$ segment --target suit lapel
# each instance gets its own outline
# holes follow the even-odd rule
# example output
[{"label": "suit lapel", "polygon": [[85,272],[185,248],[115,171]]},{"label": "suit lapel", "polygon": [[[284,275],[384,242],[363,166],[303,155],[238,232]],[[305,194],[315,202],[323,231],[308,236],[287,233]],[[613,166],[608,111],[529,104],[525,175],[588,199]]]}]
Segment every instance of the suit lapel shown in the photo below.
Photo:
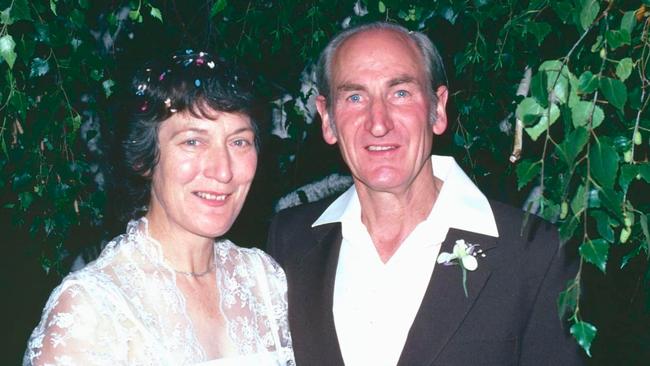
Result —
[{"label": "suit lapel", "polygon": [[[316,227],[312,230],[317,244],[305,254],[299,265],[299,272],[306,287],[306,294],[304,300],[306,312],[306,332],[313,335],[311,351],[314,355],[313,359],[317,359],[324,365],[344,365],[336,333],[332,309],[335,277],[342,238],[340,224],[329,224]],[[316,357],[316,353],[321,355]]]},{"label": "suit lapel", "polygon": [[477,244],[485,251],[486,257],[478,259],[479,266],[474,272],[467,271],[467,283],[468,297],[466,297],[462,287],[462,269],[458,266],[448,266],[437,264],[434,270],[420,307],[410,330],[399,361],[397,365],[428,365],[432,363],[461,324],[464,318],[473,305],[490,275],[496,260],[495,256],[496,238],[451,228],[441,248],[441,252],[451,252],[456,240],[463,239],[468,243]]}]

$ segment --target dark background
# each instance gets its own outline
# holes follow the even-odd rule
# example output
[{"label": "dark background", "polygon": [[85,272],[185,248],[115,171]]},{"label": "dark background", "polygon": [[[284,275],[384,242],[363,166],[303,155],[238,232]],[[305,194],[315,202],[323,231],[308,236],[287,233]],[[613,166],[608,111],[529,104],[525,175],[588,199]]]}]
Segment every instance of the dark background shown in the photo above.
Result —
[{"label": "dark background", "polygon": [[[589,365],[648,365],[650,361],[650,319],[647,296],[643,283],[647,259],[636,257],[625,269],[609,268],[606,277],[590,265],[585,265],[583,317],[598,325],[599,332],[592,347],[593,358],[589,361]],[[311,124],[297,122],[292,126],[294,135],[307,137],[289,143],[269,134],[269,126],[262,132],[265,138],[259,161],[258,173],[243,212],[227,236],[240,245],[264,247],[267,226],[275,204],[280,197],[296,188],[332,173],[347,174],[336,149],[321,142],[319,120]],[[61,280],[62,273],[43,271],[39,261],[41,253],[35,239],[22,230],[18,230],[11,210],[0,209],[1,248],[0,261],[0,288],[4,294],[1,309],[7,331],[1,341],[0,364],[20,364],[30,331],[36,326],[49,293]],[[114,50],[119,72],[114,77],[118,85],[127,83],[135,68],[152,55],[168,54],[182,48],[203,49],[231,56],[234,51],[219,45],[224,43],[221,37],[237,38],[238,27],[216,27],[207,16],[211,2],[192,1],[178,2],[163,2],[164,23],[148,21],[123,33],[116,41]],[[119,163],[112,159],[122,126],[118,120],[102,121],[101,137],[102,154],[90,154],[106,175],[108,200],[104,224],[100,227],[75,227],[70,234],[69,253],[64,266],[68,266],[77,255],[124,231],[124,221],[117,216],[120,200],[113,189],[120,179],[111,175],[112,167]],[[236,59],[260,78],[261,93],[270,101],[299,86],[299,79],[305,60],[297,56],[300,52],[289,39],[279,43],[280,51],[270,55],[271,46],[261,39],[258,58]],[[521,206],[528,192],[516,190],[516,179],[513,168],[495,159],[506,155],[492,153],[476,154],[473,164],[481,166],[485,173],[472,176],[488,197]],[[451,56],[460,53],[465,45],[451,34],[460,34],[457,26],[434,20],[432,37],[445,57],[452,91],[466,89],[467,81],[456,76]],[[448,108],[450,125],[446,133],[434,142],[434,153],[454,155],[467,170],[476,172],[464,158],[465,152],[454,143],[458,111],[452,100]],[[109,2],[99,2],[88,12],[97,14],[97,30],[102,28],[101,13],[113,5]],[[333,20],[328,29],[336,29],[341,2],[333,1],[328,14]],[[610,263],[618,263],[628,248],[613,246],[610,255]],[[107,107],[117,110],[128,94],[122,90]],[[293,9],[294,22],[299,23],[298,17],[307,9]],[[324,39],[313,44],[311,52],[316,52],[323,46]],[[295,155],[295,160],[290,164],[286,164],[286,155]],[[647,187],[636,187],[638,194],[647,194]],[[503,140],[503,150],[509,150],[511,141]],[[297,121],[299,117],[290,113],[289,117]],[[232,3],[232,8],[246,5]]]}]

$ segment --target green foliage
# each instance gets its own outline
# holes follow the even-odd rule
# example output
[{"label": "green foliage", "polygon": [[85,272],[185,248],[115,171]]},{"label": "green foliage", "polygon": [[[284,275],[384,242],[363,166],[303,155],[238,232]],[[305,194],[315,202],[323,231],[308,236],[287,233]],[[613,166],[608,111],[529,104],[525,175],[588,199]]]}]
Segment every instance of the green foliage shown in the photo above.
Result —
[{"label": "green foliage", "polygon": [[[1,124],[0,129],[0,179],[7,182],[0,206],[12,211],[14,225],[27,231],[34,241],[34,248],[46,271],[54,268],[63,272],[63,265],[70,252],[70,233],[98,226],[101,222],[105,198],[103,187],[95,183],[96,171],[89,163],[92,158],[86,145],[91,135],[98,132],[90,129],[81,134],[81,125],[90,117],[108,120],[107,98],[113,85],[109,76],[115,73],[116,55],[112,50],[104,48],[92,33],[94,25],[90,17],[102,14],[115,15],[120,9],[134,4],[125,3],[114,8],[92,7],[88,1],[53,0],[46,4],[22,0],[0,1],[1,14],[0,46],[0,76],[3,81],[0,91]],[[151,15],[158,18],[161,12],[146,3],[151,9]],[[123,20],[115,24],[114,28],[125,25]]]},{"label": "green foliage", "polygon": [[[16,227],[31,234],[44,267],[62,268],[64,260],[76,250],[69,245],[71,234],[81,227],[98,227],[104,219],[105,194],[92,165],[99,159],[88,150],[88,121],[93,115],[111,130],[114,117],[109,105],[116,92],[127,87],[123,67],[133,60],[120,52],[127,49],[145,60],[150,52],[162,52],[190,46],[211,50],[246,65],[256,73],[258,87],[287,118],[280,124],[287,134],[270,138],[267,163],[275,168],[265,179],[265,195],[272,199],[333,172],[345,171],[333,151],[316,147],[320,129],[307,105],[315,92],[310,83],[312,67],[327,40],[346,25],[377,20],[393,21],[428,34],[442,51],[450,84],[450,139],[436,139],[436,148],[457,156],[470,175],[489,196],[520,205],[532,188],[538,188],[539,214],[558,225],[562,243],[574,244],[581,259],[580,272],[558,299],[560,314],[569,313],[572,334],[588,354],[597,340],[596,322],[585,309],[581,283],[588,266],[610,279],[618,269],[642,262],[645,279],[638,282],[647,288],[649,247],[647,185],[650,181],[648,94],[650,9],[638,2],[603,2],[595,0],[476,1],[318,0],[161,2],[133,0],[113,2],[66,0],[31,2],[24,0],[0,0],[0,183],[3,190],[1,207],[12,212]],[[515,165],[509,162],[518,119],[523,129],[521,160]],[[106,28],[105,36],[96,36],[101,24]],[[108,48],[104,42],[107,34],[113,42]],[[134,34],[133,46],[124,40]],[[525,77],[526,69],[533,70],[530,79]]]},{"label": "green foliage", "polygon": [[596,335],[597,330],[595,326],[587,322],[581,321],[577,321],[571,326],[570,331],[571,333],[577,341],[579,345],[584,348],[587,355],[591,356],[590,348],[593,340]]}]

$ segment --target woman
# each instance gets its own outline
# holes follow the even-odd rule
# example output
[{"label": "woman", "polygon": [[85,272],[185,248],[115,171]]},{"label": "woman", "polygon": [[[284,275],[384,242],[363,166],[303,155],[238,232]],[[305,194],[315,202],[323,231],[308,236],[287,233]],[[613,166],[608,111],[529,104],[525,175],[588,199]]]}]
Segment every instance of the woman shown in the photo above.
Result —
[{"label": "woman", "polygon": [[65,278],[48,300],[40,323],[32,333],[24,359],[24,365],[294,365],[287,319],[286,282],[283,272],[274,261],[260,250],[240,248],[226,240],[213,241],[230,228],[241,209],[255,173],[257,161],[257,136],[250,83],[231,65],[206,53],[189,50],[174,56],[168,64],[148,67],[134,82],[136,106],[129,122],[129,135],[124,144],[127,166],[141,183],[132,199],[136,207],[145,202],[147,209],[144,216],[129,223],[126,233],[110,241],[96,261]]}]

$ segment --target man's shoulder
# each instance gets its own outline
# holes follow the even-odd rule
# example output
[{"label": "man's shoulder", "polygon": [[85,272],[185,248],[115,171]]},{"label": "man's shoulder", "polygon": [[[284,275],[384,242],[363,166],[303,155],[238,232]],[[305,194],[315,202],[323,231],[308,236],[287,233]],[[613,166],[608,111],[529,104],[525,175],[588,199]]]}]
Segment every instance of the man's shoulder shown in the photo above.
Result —
[{"label": "man's shoulder", "polygon": [[270,226],[266,250],[282,266],[286,269],[287,262],[291,262],[291,258],[299,258],[311,249],[317,240],[315,233],[320,230],[312,228],[312,225],[331,203],[336,198],[331,198],[323,200],[305,204],[285,209],[277,213],[273,219]]},{"label": "man's shoulder", "polygon": [[335,199],[337,197],[331,197],[325,199],[284,209],[278,212],[273,219],[278,225],[290,225],[292,226],[297,225],[310,227]]}]

